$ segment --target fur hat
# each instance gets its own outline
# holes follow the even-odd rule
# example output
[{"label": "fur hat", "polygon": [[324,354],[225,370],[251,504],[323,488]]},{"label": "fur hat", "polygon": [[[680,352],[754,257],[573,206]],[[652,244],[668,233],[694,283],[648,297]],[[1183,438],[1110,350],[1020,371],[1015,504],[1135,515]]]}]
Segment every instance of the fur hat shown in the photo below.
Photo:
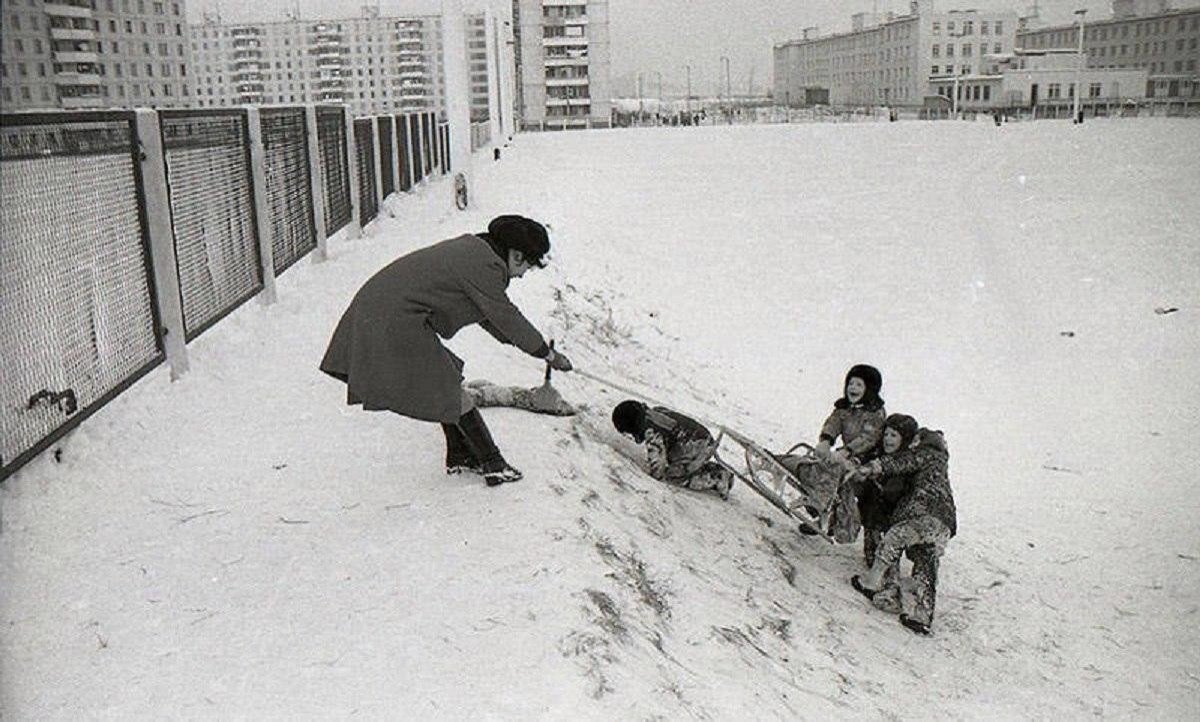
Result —
[{"label": "fur hat", "polygon": [[882,384],[882,377],[880,371],[873,366],[865,364],[856,364],[850,368],[845,377],[843,385],[843,395],[834,405],[838,408],[847,408],[851,405],[845,394],[846,388],[851,378],[858,378],[863,381],[866,389],[861,402],[864,407],[870,410],[883,408],[884,402],[880,395]]},{"label": "fur hat", "polygon": [[908,448],[917,434],[920,427],[917,421],[912,417],[908,415],[897,413],[893,413],[888,416],[885,422],[885,429],[890,428],[899,433],[902,439],[901,449]]},{"label": "fur hat", "polygon": [[645,427],[646,405],[635,400],[627,400],[618,404],[614,409],[612,415],[612,421],[614,426],[620,433],[629,434],[640,442],[644,437]]},{"label": "fur hat", "polygon": [[487,232],[503,250],[516,250],[521,252],[529,263],[541,267],[546,266],[543,257],[550,251],[550,242],[545,227],[537,221],[518,215],[502,215],[495,218],[489,223]]}]

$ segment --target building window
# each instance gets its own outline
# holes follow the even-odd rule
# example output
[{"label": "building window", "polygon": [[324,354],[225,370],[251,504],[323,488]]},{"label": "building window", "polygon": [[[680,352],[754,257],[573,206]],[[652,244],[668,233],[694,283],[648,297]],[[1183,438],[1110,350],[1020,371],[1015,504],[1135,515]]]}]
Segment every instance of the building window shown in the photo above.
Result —
[{"label": "building window", "polygon": [[946,44],[946,57],[954,57],[954,44]]},{"label": "building window", "polygon": [[1089,98],[1097,98],[1101,97],[1102,85],[1101,83],[1091,83],[1089,86]]},{"label": "building window", "polygon": [[936,21],[932,23],[932,34],[936,35],[940,35],[941,29],[941,23]]},{"label": "building window", "polygon": [[1061,98],[1061,85],[1058,83],[1052,83],[1048,85],[1047,94],[1047,98],[1056,99]]},{"label": "building window", "polygon": [[989,21],[981,21],[980,26],[980,35],[989,35],[989,29],[990,25]]},{"label": "building window", "polygon": [[1003,25],[1002,21],[996,21],[994,29],[996,35],[1003,35]]},{"label": "building window", "polygon": [[996,43],[994,46],[993,52],[997,54],[1003,53],[1002,52],[1002,46],[1000,43]]},{"label": "building window", "polygon": [[962,56],[966,57],[967,56],[971,56],[973,53],[973,49],[972,44],[967,43],[962,46]]}]

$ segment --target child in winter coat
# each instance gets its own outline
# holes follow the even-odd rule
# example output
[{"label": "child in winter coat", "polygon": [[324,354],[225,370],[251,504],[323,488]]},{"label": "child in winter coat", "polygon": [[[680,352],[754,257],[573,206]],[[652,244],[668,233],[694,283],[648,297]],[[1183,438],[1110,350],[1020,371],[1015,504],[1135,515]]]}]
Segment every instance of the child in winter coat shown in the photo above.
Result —
[{"label": "child in winter coat", "polygon": [[[891,518],[897,504],[911,486],[911,475],[882,476],[868,480],[865,473],[853,475],[860,521],[863,531],[863,553],[867,568],[874,566],[881,538],[891,525]],[[887,417],[879,446],[866,457],[864,463],[901,452],[911,445],[920,427],[913,417],[903,414],[892,414]],[[900,613],[900,591],[898,583],[899,561],[884,569],[879,590],[871,600],[877,608],[894,613]]]},{"label": "child in winter coat", "polygon": [[707,428],[688,416],[664,407],[649,407],[645,404],[634,400],[626,400],[617,405],[612,414],[613,426],[620,432],[645,445],[649,472],[653,478],[675,485],[698,491],[711,491],[726,500],[733,483],[733,474],[712,459],[717,444]]},{"label": "child in winter coat", "polygon": [[896,562],[906,550],[913,563],[913,578],[916,585],[915,609],[911,616],[900,614],[901,623],[916,633],[927,635],[934,615],[938,566],[946,544],[957,532],[956,509],[948,477],[948,450],[941,432],[923,428],[918,431],[912,447],[897,453],[883,456],[862,466],[856,475],[868,478],[889,478],[911,475],[911,484],[899,501],[891,516],[891,525],[883,535],[875,552],[874,563],[865,575],[851,578],[852,587],[871,599],[882,587],[885,570]]},{"label": "child in winter coat", "polygon": [[[842,397],[835,401],[833,410],[822,426],[815,451],[819,464],[806,463],[805,456],[789,455],[777,457],[781,464],[794,474],[811,499],[826,506],[838,492],[838,483],[845,472],[850,470],[878,445],[882,435],[886,412],[881,396],[882,376],[878,369],[866,364],[855,364],[844,377]],[[799,532],[806,534],[817,534],[816,530],[806,524],[800,524]],[[831,453],[831,445],[840,438],[843,446]],[[817,516],[821,510],[810,506],[809,512]]]},{"label": "child in winter coat", "polygon": [[[844,380],[842,397],[835,401],[833,410],[822,426],[816,451],[820,456],[830,456],[846,465],[850,462],[859,460],[877,446],[882,436],[886,413],[883,400],[880,396],[882,381],[881,373],[875,367],[865,364],[858,364],[851,367]],[[833,444],[840,437],[843,446],[834,451],[830,451]]]}]

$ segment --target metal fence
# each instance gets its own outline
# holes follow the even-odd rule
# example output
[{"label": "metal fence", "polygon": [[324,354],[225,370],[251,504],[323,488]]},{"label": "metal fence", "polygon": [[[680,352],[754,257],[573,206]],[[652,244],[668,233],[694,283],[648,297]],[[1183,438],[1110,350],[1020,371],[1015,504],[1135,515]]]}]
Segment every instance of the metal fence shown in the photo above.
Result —
[{"label": "metal fence", "polygon": [[387,197],[395,191],[394,166],[395,168],[393,151],[394,137],[391,117],[382,116],[377,119],[381,159],[387,159],[381,162],[381,181],[383,197]]},{"label": "metal fence", "polygon": [[360,226],[376,217],[387,191],[411,189],[435,169],[450,171],[449,127],[430,112],[348,121],[344,106],[100,111],[0,114],[0,440],[1,481],[165,359],[174,375],[187,367],[187,344],[260,291],[268,302],[275,297],[275,277],[348,225],[353,238]]},{"label": "metal fence", "polygon": [[208,110],[161,110],[160,118],[186,335],[188,342],[263,288],[246,115],[244,110],[216,109]]},{"label": "metal fence", "polygon": [[413,185],[419,183],[426,174],[424,168],[424,163],[421,149],[422,145],[421,140],[421,116],[417,114],[409,115],[409,128],[410,146],[413,174]]},{"label": "metal fence", "polygon": [[24,114],[0,116],[0,221],[0,359],[0,480],[6,477],[164,359],[156,310],[151,301],[153,287],[134,112]]},{"label": "metal fence", "polygon": [[350,181],[346,153],[346,135],[344,109],[340,106],[321,106],[317,108],[318,140],[321,152],[322,185],[324,189],[325,199],[326,235],[332,235],[346,225],[351,219]]},{"label": "metal fence", "polygon": [[261,120],[267,212],[271,233],[272,255],[274,273],[278,275],[317,246],[317,237],[311,193],[311,180],[306,110],[302,107],[292,108],[270,108],[261,110]]},{"label": "metal fence", "polygon": [[397,134],[396,141],[396,150],[398,157],[398,163],[400,175],[399,184],[400,190],[406,192],[410,190],[414,184],[411,165],[411,158],[410,125],[406,116],[398,115],[394,117]]},{"label": "metal fence", "polygon": [[378,203],[376,195],[374,134],[372,122],[368,117],[354,120],[354,133],[356,152],[360,210],[360,223],[364,225],[374,218],[378,211]]}]

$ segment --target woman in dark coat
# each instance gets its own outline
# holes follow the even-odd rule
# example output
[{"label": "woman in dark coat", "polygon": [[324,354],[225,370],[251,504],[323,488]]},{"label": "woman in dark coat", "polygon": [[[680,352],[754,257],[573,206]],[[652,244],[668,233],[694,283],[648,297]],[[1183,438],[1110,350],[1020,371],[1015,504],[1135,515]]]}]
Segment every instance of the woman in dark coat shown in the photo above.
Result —
[{"label": "woman in dark coat", "polygon": [[363,285],[340,320],[319,369],[347,384],[347,403],[362,405],[365,410],[388,410],[416,419],[441,423],[447,439],[447,473],[473,471],[482,474],[489,487],[523,478],[520,472],[505,461],[477,409],[461,388],[463,363],[438,340],[451,338],[463,327],[477,322],[502,343],[511,344],[563,371],[573,368],[566,356],[550,349],[542,336],[505,294],[510,279],[520,277],[532,267],[542,268],[551,244],[542,224],[521,216],[504,215],[492,220],[486,233],[462,235],[407,254],[386,266]]}]

